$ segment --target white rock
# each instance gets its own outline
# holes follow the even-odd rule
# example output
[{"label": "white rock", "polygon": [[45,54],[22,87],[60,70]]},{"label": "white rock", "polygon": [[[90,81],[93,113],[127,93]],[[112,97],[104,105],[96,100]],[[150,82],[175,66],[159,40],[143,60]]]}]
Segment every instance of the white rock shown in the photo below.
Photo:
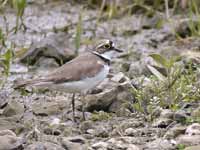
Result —
[{"label": "white rock", "polygon": [[108,143],[100,141],[100,142],[93,144],[92,147],[93,148],[97,149],[102,148],[107,148],[108,147]]}]

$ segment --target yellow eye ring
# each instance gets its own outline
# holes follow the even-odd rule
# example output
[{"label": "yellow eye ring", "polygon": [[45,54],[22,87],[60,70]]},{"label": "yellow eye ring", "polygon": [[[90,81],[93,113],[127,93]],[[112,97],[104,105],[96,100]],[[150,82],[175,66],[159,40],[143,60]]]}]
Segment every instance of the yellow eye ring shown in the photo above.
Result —
[{"label": "yellow eye ring", "polygon": [[109,49],[110,47],[110,45],[109,44],[105,44],[104,47],[104,48]]}]

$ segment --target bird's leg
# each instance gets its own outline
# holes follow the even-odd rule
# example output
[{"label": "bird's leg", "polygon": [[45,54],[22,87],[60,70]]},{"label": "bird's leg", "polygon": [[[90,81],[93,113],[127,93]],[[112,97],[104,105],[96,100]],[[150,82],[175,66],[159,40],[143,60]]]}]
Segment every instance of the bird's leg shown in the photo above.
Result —
[{"label": "bird's leg", "polygon": [[82,120],[85,121],[86,120],[85,113],[85,94],[82,94]]},{"label": "bird's leg", "polygon": [[75,115],[75,93],[73,93],[72,96],[72,109],[73,117],[73,121],[76,122]]}]

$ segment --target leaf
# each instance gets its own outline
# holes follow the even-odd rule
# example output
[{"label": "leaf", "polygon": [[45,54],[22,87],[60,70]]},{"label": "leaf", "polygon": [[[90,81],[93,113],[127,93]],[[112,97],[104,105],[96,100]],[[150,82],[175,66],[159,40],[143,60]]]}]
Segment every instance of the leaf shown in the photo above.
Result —
[{"label": "leaf", "polygon": [[148,68],[152,73],[153,74],[161,81],[165,81],[166,79],[166,77],[162,74],[155,68],[153,66],[147,65]]},{"label": "leaf", "polygon": [[170,66],[170,65],[167,59],[162,56],[159,54],[150,54],[149,56],[153,58],[154,60],[155,61],[159,64],[166,68],[169,68]]},{"label": "leaf", "polygon": [[16,7],[17,11],[17,16],[22,16],[24,12],[24,10],[26,6],[26,0],[13,0],[13,5],[15,9]]},{"label": "leaf", "polygon": [[0,44],[4,46],[5,48],[5,37],[3,33],[2,28],[0,28]]},{"label": "leaf", "polygon": [[3,62],[4,70],[5,73],[8,77],[10,68],[10,64],[12,57],[12,53],[11,49],[8,49],[4,55],[3,54],[4,60],[1,62]]},{"label": "leaf", "polygon": [[21,25],[20,26],[24,24],[23,23],[22,17],[24,13],[24,10],[26,6],[26,0],[13,0],[12,2],[13,6],[17,11],[16,26],[14,29],[14,30],[16,34],[19,28],[19,21],[20,19],[21,21]]}]

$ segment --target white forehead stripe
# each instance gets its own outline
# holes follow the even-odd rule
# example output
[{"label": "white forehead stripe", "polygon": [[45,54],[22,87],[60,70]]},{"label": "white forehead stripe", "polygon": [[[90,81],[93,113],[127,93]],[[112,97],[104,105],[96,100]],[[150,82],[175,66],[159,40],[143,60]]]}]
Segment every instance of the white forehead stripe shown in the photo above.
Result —
[{"label": "white forehead stripe", "polygon": [[111,47],[115,47],[115,45],[113,41]]},{"label": "white forehead stripe", "polygon": [[106,44],[110,44],[110,40],[104,40],[102,43],[97,46],[98,47],[100,47]]},{"label": "white forehead stripe", "polygon": [[105,42],[106,44],[110,44],[110,40],[106,40]]}]

